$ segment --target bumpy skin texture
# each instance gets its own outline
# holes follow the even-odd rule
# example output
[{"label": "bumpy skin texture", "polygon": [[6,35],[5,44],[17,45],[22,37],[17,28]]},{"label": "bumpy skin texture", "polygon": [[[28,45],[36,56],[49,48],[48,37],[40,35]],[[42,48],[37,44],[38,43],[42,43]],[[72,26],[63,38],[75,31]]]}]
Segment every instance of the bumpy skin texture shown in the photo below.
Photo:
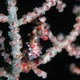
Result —
[{"label": "bumpy skin texture", "polygon": [[[40,17],[40,16],[45,14],[46,11],[49,11],[50,8],[56,5],[56,8],[60,11],[58,12],[62,12],[66,5],[60,0],[46,0],[45,4],[44,2],[42,6],[43,7],[36,8],[32,11],[34,12],[30,12],[26,15],[25,15],[20,19],[17,18],[17,14],[18,8],[16,6],[17,1],[15,0],[7,0],[8,6],[7,8],[8,12],[8,16],[4,15],[5,14],[0,14],[0,22],[3,23],[7,22],[9,23],[9,27],[10,31],[9,30],[8,34],[10,37],[11,41],[9,43],[11,47],[12,51],[11,50],[10,54],[9,54],[5,52],[4,43],[4,37],[2,37],[2,30],[0,33],[0,42],[1,46],[0,50],[4,50],[1,52],[1,56],[3,56],[5,61],[13,67],[11,73],[9,73],[3,68],[0,69],[0,76],[3,76],[8,78],[8,80],[19,80],[20,73],[23,72],[27,73],[31,70],[38,76],[43,78],[43,79],[47,77],[47,73],[39,69],[38,66],[42,64],[45,64],[51,60],[56,54],[57,56],[57,52],[61,52],[63,50],[61,49],[66,49],[70,56],[76,56],[74,57],[79,58],[80,56],[80,50],[78,48],[80,47],[74,47],[72,44],[73,41],[75,41],[76,37],[80,35],[80,16],[77,16],[76,20],[76,24],[73,26],[74,28],[70,33],[69,35],[65,36],[65,37],[61,34],[57,37],[53,35],[51,31],[49,29],[50,26],[46,23],[46,17]],[[31,36],[30,42],[27,42],[26,40],[26,45],[28,46],[28,50],[24,50],[24,52],[21,52],[22,44],[22,42],[21,37],[19,33],[20,29],[19,27],[24,24],[31,23],[35,18],[39,17],[39,21],[37,26],[35,26],[32,32],[27,36]],[[45,51],[47,52],[43,55],[41,55],[42,53],[42,48],[40,44],[40,39],[44,40],[45,41],[49,39],[52,43],[53,45],[54,43],[53,47],[50,48]],[[74,13],[79,13],[80,11],[80,7],[79,9],[74,11]],[[10,55],[14,56],[13,57],[13,59],[10,58]],[[27,56],[25,55],[27,52]],[[23,60],[20,59],[24,58],[23,59]]]}]

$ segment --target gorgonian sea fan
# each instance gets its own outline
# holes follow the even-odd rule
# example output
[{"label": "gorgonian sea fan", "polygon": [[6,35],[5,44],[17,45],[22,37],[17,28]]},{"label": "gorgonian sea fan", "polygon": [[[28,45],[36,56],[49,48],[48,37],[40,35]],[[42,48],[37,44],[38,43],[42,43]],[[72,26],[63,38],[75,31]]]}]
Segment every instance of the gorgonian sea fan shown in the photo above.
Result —
[{"label": "gorgonian sea fan", "polygon": [[[43,3],[42,7],[36,8],[34,8],[33,12],[29,12],[20,19],[17,18],[17,13],[18,9],[16,5],[17,4],[17,0],[7,0],[8,5],[7,9],[8,11],[8,15],[0,14],[0,22],[3,23],[7,22],[9,23],[9,27],[10,31],[8,31],[8,35],[9,35],[11,42],[10,40],[9,44],[11,47],[11,51],[10,53],[6,53],[4,45],[4,41],[5,39],[2,35],[2,31],[0,31],[0,43],[1,47],[0,48],[1,52],[1,56],[3,56],[5,61],[6,62],[11,65],[12,65],[12,68],[8,68],[11,69],[11,72],[8,72],[4,67],[0,68],[0,76],[3,76],[8,78],[8,80],[19,80],[20,73],[23,72],[27,73],[31,70],[40,77],[44,78],[43,79],[47,77],[47,73],[39,69],[38,66],[41,64],[45,64],[51,60],[51,58],[55,57],[56,54],[57,56],[57,52],[61,52],[63,50],[61,49],[66,49],[70,56],[74,55],[77,59],[78,58],[80,57],[80,50],[78,48],[80,47],[74,47],[72,44],[73,41],[75,41],[76,37],[80,35],[80,15],[77,16],[76,21],[77,21],[75,25],[73,26],[74,28],[70,33],[69,35],[65,36],[65,39],[63,34],[61,34],[58,36],[57,37],[53,35],[53,34],[49,28],[50,27],[46,22],[47,18],[45,16],[41,16],[44,15],[47,10],[48,12],[50,8],[56,6],[56,10],[57,8],[59,12],[62,12],[63,10],[66,6],[67,5],[60,0],[45,0],[47,1]],[[19,33],[20,29],[20,26],[28,23],[32,23],[34,19],[38,18],[37,26],[35,26],[31,33],[27,35],[31,37],[31,38],[29,42],[27,40],[25,44],[28,46],[28,49],[22,52],[21,50],[22,46],[23,48],[22,41],[21,37]],[[41,55],[42,53],[42,46],[40,44],[40,39],[44,40],[45,41],[49,39],[52,43],[53,44],[54,44],[52,48],[47,49],[45,54]],[[80,7],[75,7],[74,13],[79,14],[80,12]],[[13,59],[10,58],[10,55],[14,56],[13,57]]]}]

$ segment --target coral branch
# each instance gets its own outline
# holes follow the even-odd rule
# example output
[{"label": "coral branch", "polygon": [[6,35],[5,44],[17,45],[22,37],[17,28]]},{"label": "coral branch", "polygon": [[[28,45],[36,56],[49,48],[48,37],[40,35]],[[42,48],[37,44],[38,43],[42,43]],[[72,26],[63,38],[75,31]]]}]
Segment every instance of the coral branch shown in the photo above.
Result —
[{"label": "coral branch", "polygon": [[8,16],[3,15],[5,14],[0,14],[0,22],[4,23],[7,22],[8,22]]},{"label": "coral branch", "polygon": [[0,77],[5,76],[6,76],[6,70],[5,72],[4,68],[0,68]]},{"label": "coral branch", "polygon": [[15,77],[18,73],[18,76],[21,71],[20,65],[21,63],[22,54],[20,50],[22,47],[22,43],[20,39],[21,38],[18,32],[19,32],[18,24],[17,13],[16,15],[17,9],[18,8],[14,5],[16,5],[16,0],[7,0],[8,4],[8,11],[9,17],[8,15],[9,23],[10,27],[9,25],[10,30],[9,35],[10,36],[12,41],[10,43],[12,50],[11,55],[12,53],[13,58],[12,65],[13,66],[12,75],[14,75],[14,77],[13,79],[11,78],[10,80],[17,80],[19,79],[15,79]]},{"label": "coral branch", "polygon": [[[73,26],[73,28],[69,35],[65,36],[63,34],[59,34],[57,37],[53,35],[52,31],[50,30],[49,29],[50,26],[46,23],[47,18],[41,15],[44,15],[48,10],[49,12],[50,8],[56,6],[59,12],[62,12],[63,10],[66,6],[67,5],[60,0],[45,0],[47,1],[42,4],[42,7],[36,8],[32,11],[34,12],[30,12],[25,15],[20,19],[18,20],[17,16],[17,12],[18,8],[16,7],[17,1],[18,0],[7,0],[8,6],[7,8],[8,12],[8,16],[4,15],[5,14],[0,14],[0,22],[4,23],[7,22],[9,23],[9,29],[8,34],[10,38],[10,42],[9,43],[11,47],[11,51],[10,54],[6,53],[4,45],[4,41],[5,39],[6,38],[2,37],[2,31],[0,31],[0,46],[1,56],[3,56],[5,61],[11,65],[12,65],[12,69],[11,73],[8,73],[7,70],[9,70],[2,67],[1,69],[0,67],[0,77],[3,76],[8,78],[8,80],[19,80],[20,72],[24,72],[27,73],[31,70],[33,70],[33,71],[38,77],[42,77],[43,79],[47,77],[47,73],[39,69],[38,66],[44,64],[48,63],[53,58],[64,49],[68,52],[70,56],[75,56],[76,58],[80,58],[80,47],[75,46],[73,43],[80,34],[80,7],[77,7],[77,5],[73,11],[77,16],[78,13],[77,19],[76,17],[76,22]],[[33,27],[34,28],[31,34],[28,34],[31,38],[29,42],[26,42],[26,44],[28,47],[28,49],[23,52],[21,50],[22,46],[23,48],[22,41],[21,37],[19,33],[20,29],[19,27],[24,24],[31,23],[31,22],[38,17],[38,21],[37,26]],[[45,54],[41,55],[42,53],[42,45],[40,45],[40,40],[41,40],[45,41],[50,40],[52,44],[52,47],[46,50]],[[73,73],[80,74],[80,69],[75,67],[73,64],[71,67],[71,70]],[[13,59],[11,61],[10,55],[14,56],[13,57]]]},{"label": "coral branch", "polygon": [[78,75],[80,75],[80,68],[78,67],[73,63],[70,65],[70,71],[75,74]]},{"label": "coral branch", "polygon": [[62,12],[65,6],[66,5],[62,3],[62,1],[56,0],[45,0],[47,1],[43,3],[42,7],[36,8],[32,11],[34,12],[29,12],[28,14],[24,16],[20,19],[19,20],[19,26],[20,26],[27,23],[28,22],[29,23],[33,20],[40,16],[40,15],[44,15],[46,11],[47,11],[52,7],[56,5],[56,2],[61,2],[61,4],[60,3],[58,7],[60,12]]}]

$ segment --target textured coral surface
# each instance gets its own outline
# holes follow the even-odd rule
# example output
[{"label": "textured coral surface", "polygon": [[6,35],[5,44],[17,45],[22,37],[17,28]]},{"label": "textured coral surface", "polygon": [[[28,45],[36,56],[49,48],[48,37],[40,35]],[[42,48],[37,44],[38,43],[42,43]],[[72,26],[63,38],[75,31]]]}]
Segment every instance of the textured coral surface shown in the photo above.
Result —
[{"label": "textured coral surface", "polygon": [[[43,79],[47,80],[52,79],[57,80],[58,78],[64,80],[79,80],[80,76],[80,67],[79,69],[80,63],[79,64],[80,58],[80,49],[79,45],[80,41],[80,7],[78,7],[80,5],[80,1],[72,0],[68,1],[66,0],[60,1],[62,0],[45,0],[47,1],[42,0],[38,1],[38,0],[13,0],[0,0],[0,79],[3,80],[27,80],[25,79],[32,80],[43,80]],[[76,4],[79,5],[74,7],[76,8],[73,10],[74,5],[76,5]],[[74,64],[75,62],[76,64],[76,65]]]}]

